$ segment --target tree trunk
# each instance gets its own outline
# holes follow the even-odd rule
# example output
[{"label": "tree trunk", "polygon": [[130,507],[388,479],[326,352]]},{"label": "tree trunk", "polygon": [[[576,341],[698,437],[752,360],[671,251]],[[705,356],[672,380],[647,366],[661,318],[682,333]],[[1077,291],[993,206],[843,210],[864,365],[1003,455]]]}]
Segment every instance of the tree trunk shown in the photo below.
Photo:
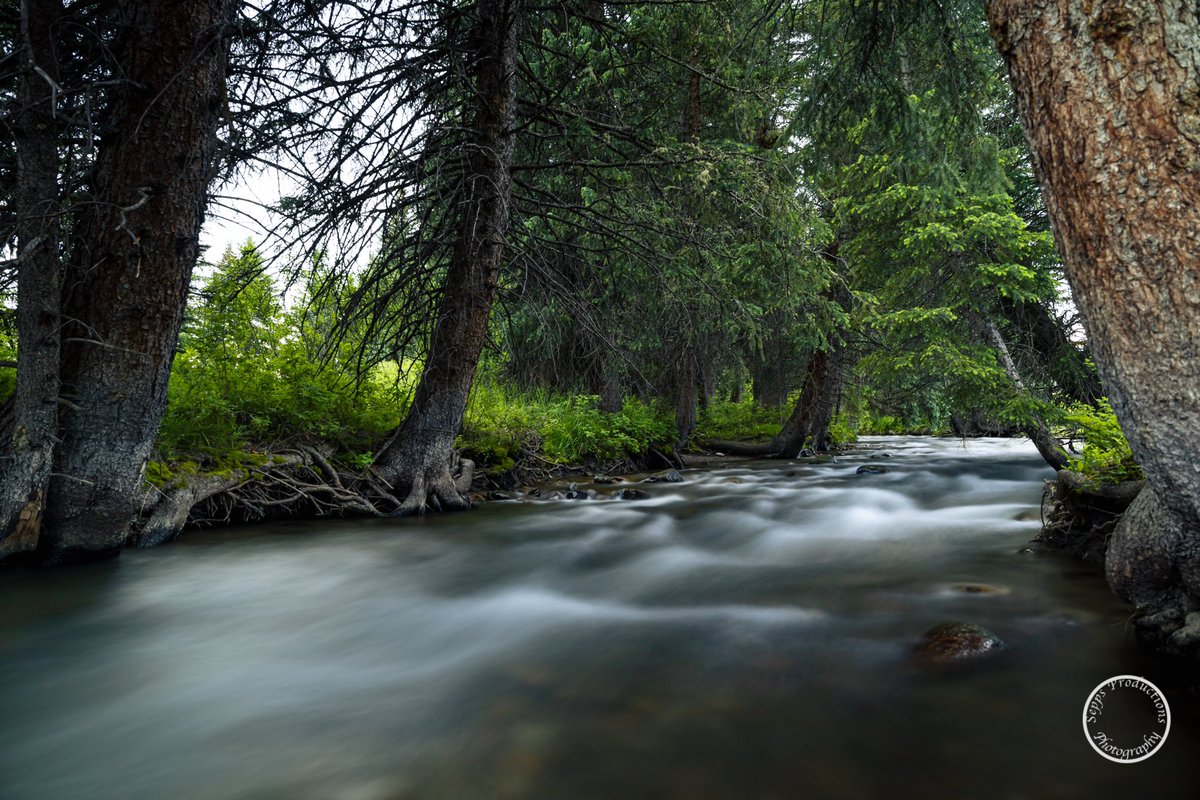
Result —
[{"label": "tree trunk", "polygon": [[465,495],[468,481],[461,473],[457,482],[451,474],[452,447],[459,432],[473,378],[487,334],[487,326],[496,293],[509,220],[512,183],[511,170],[515,141],[517,34],[521,0],[480,0],[472,38],[475,103],[474,133],[460,205],[462,215],[444,286],[444,296],[425,369],[408,415],[376,460],[378,472],[387,480],[407,493],[400,513],[420,513],[431,503],[445,510],[470,507]]},{"label": "tree trunk", "polygon": [[689,345],[683,352],[678,370],[677,389],[676,422],[677,438],[676,451],[682,452],[697,424],[697,414],[696,359],[692,349]]},{"label": "tree trunk", "polygon": [[788,393],[788,382],[785,367],[784,349],[777,335],[771,334],[772,340],[769,344],[769,351],[756,358],[751,370],[752,376],[751,390],[755,403],[763,409],[777,409],[785,404]]},{"label": "tree trunk", "polygon": [[[686,111],[684,117],[684,132],[688,140],[694,143],[699,143],[701,134],[701,75],[699,69],[696,50],[694,46],[689,58],[687,70],[687,92]],[[694,30],[691,37],[695,39],[697,34]]]},{"label": "tree trunk", "polygon": [[843,366],[849,354],[844,344],[837,343],[828,357],[829,363],[809,428],[812,449],[817,452],[828,452],[830,448],[830,430],[838,403],[842,382]]},{"label": "tree trunk", "polygon": [[1048,375],[1066,398],[1075,402],[1090,405],[1095,404],[1103,395],[1103,390],[1087,349],[1081,349],[1074,344],[1049,309],[1038,303],[1031,303],[1002,298],[999,305],[1001,314],[1016,328],[1023,332],[1039,357]]},{"label": "tree trunk", "polygon": [[[841,332],[836,330],[830,333],[828,344],[815,352],[809,362],[802,391],[790,416],[773,442],[776,457],[793,458],[810,442],[814,450],[829,450],[828,434],[840,393],[842,366],[850,355]],[[853,297],[836,272],[843,266],[839,256],[841,241],[835,240],[826,247],[822,255],[835,272],[833,284],[824,293],[845,311],[850,312]]]},{"label": "tree trunk", "polygon": [[185,4],[160,0],[121,5],[120,28],[111,46],[125,82],[114,90],[109,114],[113,128],[99,145],[89,202],[77,229],[72,263],[64,286],[61,391],[64,399],[44,529],[39,548],[50,563],[115,554],[123,545],[141,498],[142,473],[165,409],[166,388],[215,164],[217,126],[223,106],[226,31],[235,17],[236,0],[201,0]]},{"label": "tree trunk", "polygon": [[63,12],[61,0],[27,0],[22,4],[20,41],[22,65],[18,111],[13,126],[18,171],[13,201],[17,214],[18,292],[18,348],[17,381],[6,426],[12,435],[0,463],[4,465],[0,482],[0,559],[36,548],[40,537],[57,430],[60,344],[59,335],[60,263],[60,201],[57,177],[59,165],[54,83],[58,80],[56,49],[53,39],[54,28]]},{"label": "tree trunk", "polygon": [[807,444],[812,428],[812,423],[816,418],[819,404],[829,372],[830,358],[827,349],[820,349],[813,354],[806,368],[803,387],[791,414],[772,444],[771,449],[782,458],[795,458]]},{"label": "tree trunk", "polygon": [[[1043,419],[1036,418],[1024,427],[1024,431],[1048,465],[1057,471],[1068,469],[1070,460],[1061,443],[1053,434]],[[1019,392],[1027,395],[1028,391],[1005,342],[999,330],[991,320],[980,319],[980,326],[984,339],[993,350],[1002,369]]]},{"label": "tree trunk", "polygon": [[607,353],[602,357],[601,374],[601,382],[599,396],[599,409],[602,413],[611,414],[616,414],[621,412],[623,408],[623,390],[621,380],[619,359],[613,353]]},{"label": "tree trunk", "polygon": [[[1056,241],[1076,298],[1089,324],[1097,367],[1118,418],[1158,500],[1172,514],[1185,536],[1173,549],[1177,573],[1194,598],[1200,597],[1200,475],[1194,451],[1200,435],[1200,304],[1197,299],[1197,233],[1200,229],[1200,52],[1200,23],[1195,2],[1111,0],[989,0],[987,7],[993,35],[1006,62]],[[1131,530],[1123,525],[1114,535],[1114,548]]]}]

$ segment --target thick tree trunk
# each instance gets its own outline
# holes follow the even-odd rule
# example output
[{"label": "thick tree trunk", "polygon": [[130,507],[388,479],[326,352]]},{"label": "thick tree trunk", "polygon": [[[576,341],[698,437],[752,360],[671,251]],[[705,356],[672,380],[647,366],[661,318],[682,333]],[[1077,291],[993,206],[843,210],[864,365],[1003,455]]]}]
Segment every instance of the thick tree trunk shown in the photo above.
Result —
[{"label": "thick tree trunk", "polygon": [[[1200,597],[1200,466],[1195,451],[1200,434],[1200,303],[1197,292],[1200,219],[1200,49],[1200,18],[1192,0],[1096,0],[988,0],[993,35],[1006,62],[1057,243],[1076,298],[1088,321],[1097,367],[1117,415],[1158,501],[1174,518],[1182,538],[1170,545],[1175,571],[1194,599]],[[1131,540],[1128,548],[1119,539],[1136,533],[1123,524],[1114,535],[1113,547],[1128,555],[1144,545]]]},{"label": "thick tree trunk", "polygon": [[[841,374],[849,353],[840,331],[833,331],[828,344],[814,353],[809,362],[802,391],[790,416],[773,442],[777,457],[794,458],[808,444],[815,450],[827,451],[829,447],[829,431],[840,394]],[[852,305],[852,297],[839,275],[835,274],[834,282],[826,291],[826,296],[848,312]],[[835,273],[845,268],[839,256],[840,241],[835,240],[823,251],[823,256]]]},{"label": "thick tree trunk", "polygon": [[17,162],[17,182],[13,199],[17,214],[18,286],[18,350],[17,379],[6,427],[11,432],[0,465],[0,559],[35,549],[40,538],[57,431],[60,344],[59,339],[60,262],[60,201],[57,177],[59,165],[54,83],[59,79],[53,29],[63,12],[61,0],[24,0],[21,11],[21,70],[18,112],[13,125]]},{"label": "thick tree trunk", "polygon": [[828,376],[831,358],[827,349],[820,349],[813,354],[806,368],[804,384],[791,414],[772,444],[771,449],[780,456],[786,458],[795,458],[806,445],[810,437],[814,421],[818,414],[818,408]]},{"label": "thick tree trunk", "polygon": [[113,126],[99,146],[88,209],[77,231],[71,270],[64,288],[61,389],[64,400],[44,529],[39,548],[50,563],[115,554],[124,543],[141,498],[142,472],[165,408],[167,382],[215,163],[217,126],[223,108],[225,40],[236,6],[235,0],[204,0],[183,4],[162,0],[121,5],[120,30],[111,46],[123,71],[108,114]]},{"label": "thick tree trunk", "polygon": [[475,110],[474,133],[460,206],[462,216],[445,283],[444,297],[426,365],[409,414],[376,460],[378,472],[387,480],[407,493],[401,513],[420,513],[431,503],[445,510],[470,507],[464,491],[469,487],[469,468],[456,479],[451,473],[452,455],[480,354],[486,339],[488,322],[496,293],[509,220],[512,182],[511,170],[515,141],[517,34],[521,0],[480,0],[473,34]]},{"label": "thick tree trunk", "polygon": [[828,357],[829,364],[816,405],[815,412],[809,427],[812,449],[817,452],[828,452],[830,448],[830,429],[836,412],[842,384],[843,368],[848,356],[848,351],[844,344],[838,343]]},{"label": "thick tree trunk", "polygon": [[676,450],[681,453],[697,425],[697,401],[696,358],[690,345],[683,352],[678,370],[677,381],[676,425],[677,436]]}]

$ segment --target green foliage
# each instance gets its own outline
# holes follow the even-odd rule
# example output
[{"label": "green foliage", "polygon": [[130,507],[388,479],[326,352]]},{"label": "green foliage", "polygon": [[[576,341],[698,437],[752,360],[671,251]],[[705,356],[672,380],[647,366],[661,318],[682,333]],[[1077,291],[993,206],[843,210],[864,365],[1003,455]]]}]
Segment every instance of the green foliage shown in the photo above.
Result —
[{"label": "green foliage", "polygon": [[332,441],[355,455],[370,449],[401,420],[412,387],[400,378],[395,367],[378,366],[364,375],[355,375],[352,360],[333,357],[323,364],[314,358],[301,326],[301,315],[286,311],[253,246],[246,245],[238,255],[228,251],[201,291],[201,301],[185,323],[168,390],[168,409],[160,430],[159,449],[166,454],[198,454],[222,462],[231,454],[294,437],[312,437]]},{"label": "green foliage", "polygon": [[769,440],[780,432],[784,415],[789,413],[789,406],[773,409],[762,407],[746,393],[738,404],[721,399],[710,401],[708,408],[701,413],[698,421],[697,434],[700,438],[734,440]]},{"label": "green foliage", "polygon": [[1083,438],[1085,443],[1081,454],[1072,460],[1071,469],[1101,483],[1118,483],[1124,481],[1144,479],[1145,475],[1135,460],[1130,446],[1108,401],[1104,399],[1097,407],[1077,405],[1069,409],[1065,416],[1065,422],[1074,438]]},{"label": "green foliage", "polygon": [[11,396],[15,389],[16,379],[16,371],[12,369],[8,369],[0,368],[0,403],[5,402]]},{"label": "green foliage", "polygon": [[506,389],[497,383],[485,381],[476,385],[466,412],[463,431],[458,443],[465,453],[494,472],[501,472],[511,468],[519,456],[532,454],[555,464],[577,464],[592,461],[614,461],[644,454],[651,448],[668,449],[674,437],[672,416],[661,408],[630,398],[619,413],[607,414],[599,411],[597,396],[557,396],[544,392],[521,393]]},{"label": "green foliage", "polygon": [[[16,315],[10,304],[15,298],[7,297],[0,291],[0,361],[16,361],[17,348]],[[16,379],[16,369],[0,366],[0,404],[4,403],[11,395],[15,389]]]},{"label": "green foliage", "polygon": [[837,415],[830,426],[829,433],[829,439],[833,445],[844,445],[854,443],[858,438],[858,433],[850,423],[848,416],[843,413]]}]

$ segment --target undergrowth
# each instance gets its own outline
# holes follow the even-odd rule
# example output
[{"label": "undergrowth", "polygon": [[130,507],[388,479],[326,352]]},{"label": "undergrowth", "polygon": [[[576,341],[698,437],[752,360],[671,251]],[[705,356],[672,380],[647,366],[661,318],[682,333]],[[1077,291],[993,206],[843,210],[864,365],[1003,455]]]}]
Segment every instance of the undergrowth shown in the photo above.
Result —
[{"label": "undergrowth", "polygon": [[1134,458],[1131,448],[1107,399],[1102,399],[1097,407],[1080,404],[1071,407],[1064,417],[1071,437],[1085,441],[1081,451],[1071,462],[1071,469],[1081,473],[1091,480],[1104,484],[1144,479],[1144,472]]},{"label": "undergrowth", "polygon": [[791,400],[781,407],[767,408],[757,404],[748,393],[737,403],[726,400],[712,400],[706,409],[700,413],[696,433],[698,439],[711,439],[762,441],[770,440],[780,432],[782,424],[790,410]]},{"label": "undergrowth", "polygon": [[485,465],[494,473],[513,468],[516,458],[524,454],[533,454],[551,464],[559,465],[617,461],[647,453],[651,449],[668,450],[674,438],[673,416],[660,406],[645,403],[635,398],[628,399],[619,413],[607,414],[598,410],[598,397],[589,395],[564,396],[547,393],[516,392],[497,382],[487,381],[475,385],[465,416],[463,431],[458,443],[467,456]]}]

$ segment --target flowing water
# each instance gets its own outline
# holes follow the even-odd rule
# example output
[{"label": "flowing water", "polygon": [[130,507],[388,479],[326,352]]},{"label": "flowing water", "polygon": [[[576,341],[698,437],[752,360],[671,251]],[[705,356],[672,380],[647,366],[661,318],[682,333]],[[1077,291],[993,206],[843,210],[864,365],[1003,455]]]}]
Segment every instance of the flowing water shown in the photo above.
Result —
[{"label": "flowing water", "polygon": [[[685,472],[685,483],[647,486],[651,499],[492,504],[474,513],[417,520],[277,524],[189,535],[171,547],[125,554],[118,562],[54,573],[8,576],[0,584],[0,798],[7,800],[468,800],[475,798],[750,800],[757,798],[1195,798],[1200,779],[1198,700],[1183,677],[1137,651],[1123,625],[1128,612],[1095,574],[1073,560],[1024,549],[1037,530],[1043,479],[1052,477],[1028,442],[1005,440],[869,439],[859,451],[826,464],[742,463]],[[1114,765],[1091,751],[1080,725],[1085,697],[1103,679],[1124,673],[1146,675],[1169,694],[1174,719],[1167,745],[1141,765]],[[983,624],[1010,645],[999,657],[964,668],[932,670],[914,664],[910,649],[926,628],[955,619]],[[888,474],[857,475],[862,463],[887,464]],[[982,582],[996,591],[963,591]]]}]

